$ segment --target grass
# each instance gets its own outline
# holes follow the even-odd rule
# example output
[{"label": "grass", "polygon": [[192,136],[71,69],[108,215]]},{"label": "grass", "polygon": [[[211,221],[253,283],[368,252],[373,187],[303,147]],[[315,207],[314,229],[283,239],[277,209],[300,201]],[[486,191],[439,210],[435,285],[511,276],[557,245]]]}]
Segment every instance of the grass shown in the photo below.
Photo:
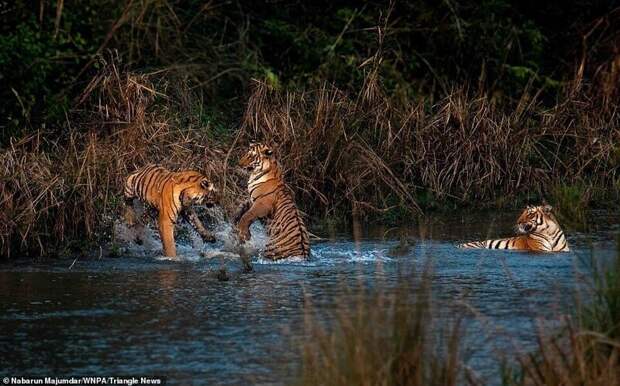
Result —
[{"label": "grass", "polygon": [[515,357],[516,367],[504,368],[504,385],[562,385],[566,386],[579,385],[620,385],[620,250],[614,261],[603,269],[597,268],[593,269],[591,279],[591,291],[584,300],[575,299],[575,313],[564,320],[561,328],[551,332],[539,332],[537,348],[533,352]]},{"label": "grass", "polygon": [[247,97],[246,108],[238,128],[226,126],[181,77],[164,72],[136,73],[124,69],[115,53],[100,56],[99,69],[78,98],[63,128],[41,129],[25,137],[12,139],[10,146],[0,150],[0,235],[2,256],[59,254],[66,245],[82,246],[109,240],[114,219],[118,213],[123,178],[133,169],[153,161],[175,169],[196,168],[211,176],[222,192],[227,213],[243,198],[245,178],[234,165],[250,140],[261,140],[273,144],[302,210],[310,217],[310,223],[329,218],[377,218],[387,221],[401,221],[420,213],[423,209],[462,206],[485,206],[494,201],[509,205],[516,198],[535,202],[547,197],[568,211],[576,201],[583,208],[598,194],[613,199],[619,196],[617,140],[620,135],[620,117],[617,104],[583,88],[568,87],[562,101],[550,109],[537,101],[537,93],[529,89],[512,105],[499,106],[487,95],[458,88],[431,105],[422,99],[391,98],[382,88],[379,53],[366,65],[364,85],[353,94],[327,84],[315,89],[291,90],[255,80]]},{"label": "grass", "polygon": [[362,290],[355,293],[346,287],[337,298],[335,310],[327,315],[314,306],[309,298],[306,299],[305,338],[303,343],[302,366],[298,384],[305,385],[459,385],[465,380],[461,356],[464,329],[460,319],[443,326],[435,320],[434,306],[430,286],[430,277],[426,275],[417,281],[401,278],[399,287],[393,292]]},{"label": "grass", "polygon": [[[116,61],[104,62],[101,71],[86,87],[64,133],[40,130],[29,136],[12,141],[11,146],[0,153],[0,223],[1,256],[6,257],[22,254],[33,256],[44,256],[83,252],[94,244],[112,239],[112,223],[120,217],[123,181],[129,172],[148,163],[160,163],[171,168],[191,168],[199,170],[210,176],[219,187],[233,174],[224,167],[226,149],[212,141],[207,130],[191,120],[181,120],[184,106],[174,103],[154,108],[158,97],[169,103],[167,85],[156,84],[149,76],[120,71]],[[237,180],[229,183],[223,203],[228,206],[240,192]],[[173,113],[169,109],[182,110]]]},{"label": "grass", "polygon": [[[9,84],[0,93],[3,98],[0,143],[0,256],[59,254],[69,244],[80,250],[109,237],[120,199],[120,183],[129,170],[149,162],[160,162],[171,168],[197,167],[209,174],[224,189],[225,207],[232,207],[242,194],[243,176],[235,174],[235,161],[250,139],[273,142],[301,208],[313,222],[344,222],[353,216],[395,223],[407,221],[422,210],[489,206],[504,207],[545,198],[579,223],[585,207],[592,204],[610,205],[620,199],[620,160],[616,37],[618,8],[582,6],[529,10],[537,18],[525,17],[517,3],[492,2],[483,6],[439,4],[378,3],[283,6],[279,4],[156,1],[124,1],[114,5],[93,1],[83,7],[52,6],[41,0],[37,16],[23,3],[5,11],[6,39],[0,39],[0,64]],[[569,29],[530,21],[553,20],[542,15],[560,13],[574,21]],[[581,50],[564,50],[565,42],[589,36]]]},{"label": "grass", "polygon": [[[337,297],[333,308],[315,306],[310,298],[306,299],[305,339],[302,343],[302,362],[297,384],[306,385],[443,385],[482,384],[463,362],[466,337],[462,316],[439,320],[435,315],[454,315],[455,311],[443,312],[451,305],[434,302],[431,291],[432,278],[428,270],[421,278],[400,276],[395,290],[342,289]],[[506,386],[539,386],[620,385],[620,250],[615,261],[603,270],[593,270],[591,278],[592,290],[575,298],[571,314],[563,317],[553,328],[537,328],[537,347],[525,354],[506,352],[503,361],[497,363],[502,384]]]}]

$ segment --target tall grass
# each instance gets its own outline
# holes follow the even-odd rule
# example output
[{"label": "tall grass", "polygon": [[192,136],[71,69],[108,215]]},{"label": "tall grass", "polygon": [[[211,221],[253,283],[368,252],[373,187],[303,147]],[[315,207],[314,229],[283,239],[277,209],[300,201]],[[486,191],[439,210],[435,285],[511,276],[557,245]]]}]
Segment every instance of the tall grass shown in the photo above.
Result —
[{"label": "tall grass", "polygon": [[[464,205],[483,206],[498,199],[519,198],[537,200],[558,191],[557,186],[578,186],[588,193],[588,200],[596,194],[616,200],[620,193],[619,164],[620,115],[617,104],[590,91],[587,87],[567,87],[566,96],[555,107],[545,108],[531,89],[512,105],[499,106],[485,94],[460,87],[432,105],[423,99],[393,98],[383,91],[378,54],[366,64],[364,85],[354,94],[326,84],[316,89],[286,90],[258,80],[253,83],[239,127],[228,127],[203,103],[204,98],[191,88],[191,82],[170,72],[136,73],[123,66],[115,54],[100,55],[99,69],[80,95],[64,127],[43,128],[26,137],[13,139],[10,146],[0,150],[0,234],[2,257],[14,254],[47,255],[78,240],[96,241],[108,238],[118,209],[123,178],[132,169],[155,161],[171,168],[196,168],[207,173],[223,191],[224,205],[229,210],[243,197],[244,176],[239,175],[234,163],[251,139],[272,142],[302,209],[312,220],[331,217],[348,218],[354,211],[358,217],[406,218],[424,208]],[[571,200],[559,201],[562,206],[571,207]]]},{"label": "tall grass", "polygon": [[593,291],[583,300],[576,300],[575,308],[576,313],[566,318],[560,329],[552,332],[539,332],[537,348],[533,352],[515,358],[517,365],[504,373],[504,385],[589,385],[598,386],[620,384],[620,250],[614,262],[602,269],[597,268],[592,271],[591,283]]},{"label": "tall grass", "polygon": [[400,286],[393,292],[361,290],[355,294],[347,288],[337,297],[335,311],[327,313],[314,306],[310,300],[306,300],[305,337],[299,385],[459,385],[473,382],[466,374],[462,361],[462,340],[465,331],[459,318],[452,322],[442,324],[437,321],[430,286],[430,277],[426,276],[412,283],[411,278],[399,280]]},{"label": "tall grass", "polygon": [[[415,277],[400,277],[396,290],[343,289],[337,297],[333,308],[315,306],[310,297],[306,299],[305,337],[302,343],[302,363],[298,383],[304,385],[447,385],[484,384],[463,364],[466,336],[462,321],[463,315],[446,320],[445,315],[453,315],[455,311],[445,312],[450,305],[434,301],[431,292],[431,277],[427,273],[420,281]],[[620,384],[620,252],[615,262],[601,270],[592,271],[591,282],[593,291],[575,297],[572,312],[552,327],[538,326],[536,345],[533,350],[524,354],[512,352],[504,352],[504,362],[498,362],[500,380],[490,380],[508,386],[603,386]],[[439,321],[436,315],[444,315]]]},{"label": "tall grass", "polygon": [[[224,164],[225,148],[213,141],[209,125],[201,127],[193,119],[184,119],[187,107],[179,103],[179,98],[172,100],[169,84],[154,82],[151,77],[119,70],[118,62],[111,60],[103,63],[103,68],[85,89],[64,133],[41,130],[24,138],[12,141],[11,146],[0,153],[0,227],[1,255],[7,257],[19,253],[35,256],[81,251],[88,246],[88,241],[110,240],[113,222],[119,217],[119,206],[122,201],[122,188],[125,176],[134,169],[149,163],[160,163],[171,168],[191,168],[200,170],[211,177],[217,185],[222,186],[227,176]],[[231,205],[238,183],[229,183],[223,205]],[[153,108],[157,97],[167,101]]]},{"label": "tall grass", "polygon": [[381,212],[398,206],[410,212],[451,201],[460,205],[485,203],[504,196],[536,200],[552,195],[556,186],[581,186],[591,192],[595,186],[599,194],[617,198],[620,160],[617,156],[620,122],[617,104],[603,104],[584,92],[565,96],[563,101],[551,109],[543,107],[533,90],[526,91],[513,106],[497,106],[487,95],[471,92],[464,88],[456,89],[432,106],[423,100],[397,101],[387,96],[383,90],[374,70],[368,72],[365,86],[354,96],[327,85],[315,90],[297,91],[276,90],[263,83],[256,83],[247,107],[241,134],[246,141],[256,138],[277,144],[280,156],[290,173],[290,177],[314,213],[328,212],[339,206],[358,207],[362,213]]}]

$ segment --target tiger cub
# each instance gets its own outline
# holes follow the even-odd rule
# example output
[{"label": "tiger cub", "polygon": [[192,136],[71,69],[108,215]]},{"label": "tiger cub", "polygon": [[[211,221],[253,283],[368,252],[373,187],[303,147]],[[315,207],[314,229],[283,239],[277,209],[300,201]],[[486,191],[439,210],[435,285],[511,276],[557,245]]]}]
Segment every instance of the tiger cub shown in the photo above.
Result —
[{"label": "tiger cub", "polygon": [[189,221],[205,241],[214,242],[215,238],[204,226],[191,206],[195,204],[199,205],[203,204],[209,207],[216,203],[216,190],[211,182],[202,174],[196,171],[186,171],[172,172],[159,165],[148,165],[129,175],[126,179],[124,187],[124,193],[126,204],[125,218],[132,226],[136,221],[136,217],[132,199],[137,198],[149,204],[158,211],[158,227],[163,247],[164,255],[170,257],[176,257],[176,250],[174,236],[174,227],[180,214]]},{"label": "tiger cub", "polygon": [[497,239],[471,242],[458,245],[461,248],[472,248],[505,249],[533,251],[558,252],[566,252],[570,251],[566,238],[556,218],[552,213],[552,207],[548,205],[540,206],[527,206],[518,219],[516,228],[521,235],[509,238]]},{"label": "tiger cub", "polygon": [[264,255],[267,259],[277,260],[292,257],[300,257],[307,258],[310,252],[309,235],[301,215],[294,202],[292,193],[283,180],[282,172],[270,146],[258,143],[251,143],[248,152],[239,160],[239,165],[249,171],[248,188],[250,199],[246,204],[241,206],[234,220],[241,243],[250,239],[249,225],[258,218],[266,220],[269,240],[265,248]]}]

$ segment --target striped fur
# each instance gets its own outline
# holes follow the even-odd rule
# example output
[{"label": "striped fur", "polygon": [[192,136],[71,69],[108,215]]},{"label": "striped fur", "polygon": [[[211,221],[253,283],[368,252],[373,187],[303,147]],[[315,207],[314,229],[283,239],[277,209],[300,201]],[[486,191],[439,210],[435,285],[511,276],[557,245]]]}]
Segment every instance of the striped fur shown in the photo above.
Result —
[{"label": "striped fur", "polygon": [[248,190],[250,194],[250,201],[241,206],[235,219],[241,242],[250,239],[249,225],[258,218],[266,220],[269,239],[264,252],[264,257],[275,260],[291,257],[299,257],[308,258],[310,251],[309,237],[306,227],[293,199],[292,193],[284,182],[282,172],[270,148],[262,144],[251,144],[249,150],[239,162],[240,166],[249,170]]},{"label": "striped fur", "polygon": [[188,171],[172,172],[159,165],[148,165],[129,175],[126,180],[124,188],[124,193],[127,204],[126,208],[131,213],[125,218],[136,218],[131,215],[133,208],[133,199],[137,198],[151,205],[158,213],[158,225],[165,256],[176,257],[176,252],[174,237],[174,227],[180,214],[183,215],[195,228],[205,241],[214,241],[213,237],[202,224],[191,207],[194,204],[214,205],[216,189],[203,174],[195,171]]},{"label": "striped fur", "polygon": [[541,206],[528,206],[522,213],[517,221],[517,230],[521,235],[509,238],[487,240],[483,241],[478,241],[461,244],[457,247],[464,248],[503,249],[536,251],[553,252],[566,252],[570,250],[565,236],[557,220],[553,214],[551,206],[547,205]]}]

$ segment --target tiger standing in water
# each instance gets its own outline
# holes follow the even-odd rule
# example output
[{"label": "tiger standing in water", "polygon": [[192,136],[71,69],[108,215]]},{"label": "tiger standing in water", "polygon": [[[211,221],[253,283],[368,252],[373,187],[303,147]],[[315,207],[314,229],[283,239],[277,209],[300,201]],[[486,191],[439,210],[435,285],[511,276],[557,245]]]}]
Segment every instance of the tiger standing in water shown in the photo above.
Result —
[{"label": "tiger standing in water", "polygon": [[133,199],[137,198],[149,204],[158,211],[158,227],[163,249],[164,255],[170,257],[176,257],[176,250],[174,236],[174,227],[180,214],[187,219],[206,242],[214,242],[215,238],[204,226],[191,206],[195,204],[200,205],[213,206],[216,202],[216,190],[211,182],[202,173],[195,171],[186,171],[172,172],[159,165],[149,165],[136,171],[128,176],[125,182],[124,191],[126,206],[125,218],[130,226],[136,226],[137,218],[133,204]]},{"label": "tiger standing in water", "polygon": [[266,220],[267,230],[269,239],[265,248],[264,255],[267,259],[277,260],[292,257],[300,257],[307,258],[310,252],[309,237],[307,230],[300,213],[295,204],[292,193],[284,181],[281,169],[270,147],[259,143],[251,143],[248,152],[239,160],[239,165],[249,171],[248,188],[250,195],[250,200],[242,206],[234,219],[241,243],[250,239],[249,225],[258,218]]},{"label": "tiger standing in water", "polygon": [[505,249],[531,251],[556,252],[566,252],[570,251],[566,238],[558,222],[552,212],[552,207],[548,205],[540,206],[528,206],[521,214],[517,221],[516,229],[521,235],[509,238],[497,239],[471,242],[458,245],[459,248],[468,248]]}]

